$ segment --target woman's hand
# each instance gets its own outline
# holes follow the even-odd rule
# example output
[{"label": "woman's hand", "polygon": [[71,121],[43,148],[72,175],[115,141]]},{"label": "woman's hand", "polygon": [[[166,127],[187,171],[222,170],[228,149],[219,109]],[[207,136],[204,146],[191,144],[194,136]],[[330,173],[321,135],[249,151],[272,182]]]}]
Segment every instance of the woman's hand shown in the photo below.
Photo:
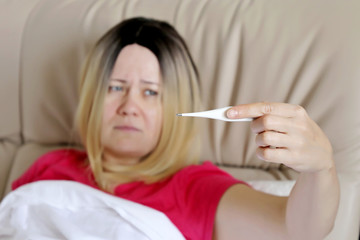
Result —
[{"label": "woman's hand", "polygon": [[257,155],[262,159],[269,162],[282,163],[300,172],[295,185],[288,197],[280,197],[260,192],[242,185],[235,185],[226,191],[219,204],[216,217],[214,239],[323,239],[331,230],[335,220],[339,202],[339,185],[333,160],[331,144],[323,132],[314,121],[310,119],[305,110],[301,106],[281,103],[256,103],[236,106],[227,111],[228,118],[246,118],[251,117],[255,118],[252,123],[251,128],[256,133]]},{"label": "woman's hand", "polygon": [[258,103],[239,105],[228,110],[227,115],[230,118],[246,118],[251,117],[255,118],[251,125],[252,131],[257,134],[256,138],[257,150],[257,156],[266,161],[277,163],[281,163],[300,172],[318,172],[323,170],[327,170],[333,167],[334,163],[332,155],[332,148],[328,139],[318,125],[312,120],[301,106],[283,103]]}]

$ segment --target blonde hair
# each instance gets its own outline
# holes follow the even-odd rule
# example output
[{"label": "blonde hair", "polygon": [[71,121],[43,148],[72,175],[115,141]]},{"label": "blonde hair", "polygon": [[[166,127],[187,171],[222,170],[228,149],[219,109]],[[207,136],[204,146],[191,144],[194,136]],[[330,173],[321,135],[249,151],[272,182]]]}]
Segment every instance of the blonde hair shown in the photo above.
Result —
[{"label": "blonde hair", "polygon": [[[172,26],[165,22],[143,18],[133,18],[124,21],[109,30],[96,44],[90,53],[85,64],[80,84],[80,99],[76,115],[76,124],[79,134],[88,154],[88,159],[98,185],[106,191],[110,182],[125,182],[140,180],[149,183],[164,179],[184,167],[198,162],[200,151],[199,126],[194,118],[177,118],[175,113],[198,111],[200,107],[200,94],[198,73],[185,42]],[[155,54],[159,62],[163,83],[163,89],[162,101],[163,107],[163,125],[159,141],[155,149],[141,160],[138,164],[130,166],[112,165],[103,161],[103,149],[101,145],[101,127],[104,99],[107,89],[109,77],[117,57],[123,47],[135,43],[147,48]]]}]

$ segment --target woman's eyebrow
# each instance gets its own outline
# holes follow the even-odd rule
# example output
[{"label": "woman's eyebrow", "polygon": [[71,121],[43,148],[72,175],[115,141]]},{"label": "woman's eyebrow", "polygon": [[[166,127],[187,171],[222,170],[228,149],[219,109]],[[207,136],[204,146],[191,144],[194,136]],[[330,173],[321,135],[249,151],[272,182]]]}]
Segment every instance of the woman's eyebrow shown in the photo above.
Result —
[{"label": "woman's eyebrow", "polygon": [[123,79],[111,78],[110,81],[117,81],[123,83],[127,83],[128,81]]},{"label": "woman's eyebrow", "polygon": [[[144,84],[155,85],[159,86],[160,84],[156,82],[149,80],[141,79],[140,82]],[[128,82],[127,80],[123,79],[115,78],[111,78],[110,81],[116,81],[127,84]]]},{"label": "woman's eyebrow", "polygon": [[161,85],[159,83],[148,80],[141,79],[141,81],[140,79],[141,83],[148,84],[157,85]]}]

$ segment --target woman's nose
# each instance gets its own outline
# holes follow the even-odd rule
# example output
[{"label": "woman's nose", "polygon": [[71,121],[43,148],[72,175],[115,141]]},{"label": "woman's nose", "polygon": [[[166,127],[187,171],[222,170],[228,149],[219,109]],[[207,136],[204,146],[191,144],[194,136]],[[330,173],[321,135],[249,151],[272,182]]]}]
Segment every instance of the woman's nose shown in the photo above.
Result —
[{"label": "woman's nose", "polygon": [[118,114],[124,116],[138,116],[139,113],[140,101],[138,94],[132,91],[129,91],[124,97],[122,102],[121,103],[118,108]]}]

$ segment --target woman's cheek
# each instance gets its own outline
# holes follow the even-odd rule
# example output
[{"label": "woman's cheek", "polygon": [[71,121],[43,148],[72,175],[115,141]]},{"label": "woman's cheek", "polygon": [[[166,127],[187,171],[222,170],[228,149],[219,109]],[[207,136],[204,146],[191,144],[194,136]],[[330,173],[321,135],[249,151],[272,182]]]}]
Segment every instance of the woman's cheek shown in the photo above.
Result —
[{"label": "woman's cheek", "polygon": [[151,127],[157,129],[159,129],[161,127],[163,119],[162,118],[162,109],[161,107],[157,107],[153,109],[149,112],[149,122],[151,122]]}]

